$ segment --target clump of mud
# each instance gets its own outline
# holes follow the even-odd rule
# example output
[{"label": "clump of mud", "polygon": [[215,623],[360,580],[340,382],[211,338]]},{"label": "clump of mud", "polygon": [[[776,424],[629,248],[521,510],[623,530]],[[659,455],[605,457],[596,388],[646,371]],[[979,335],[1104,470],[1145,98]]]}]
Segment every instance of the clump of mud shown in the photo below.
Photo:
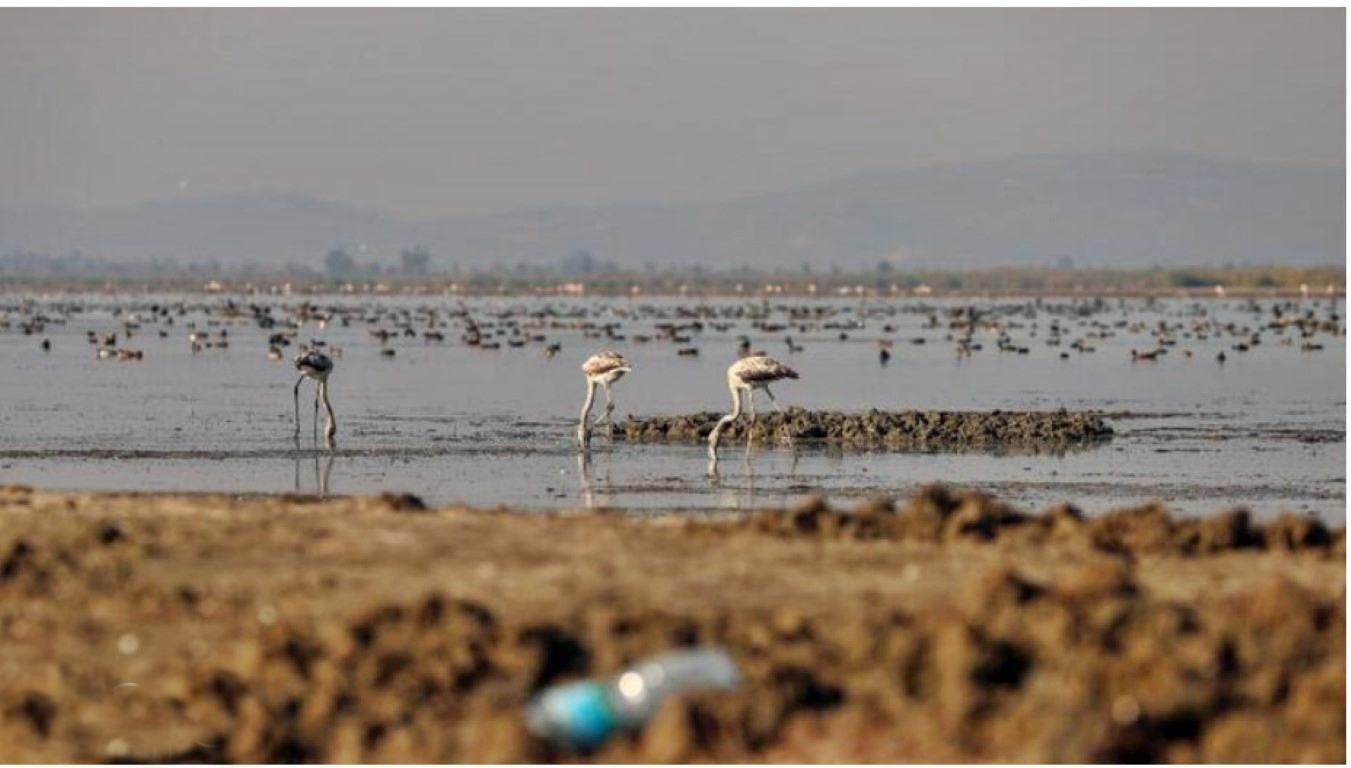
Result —
[{"label": "clump of mud", "polygon": [[837,624],[788,607],[768,612],[679,615],[623,598],[596,599],[562,622],[502,623],[488,607],[433,595],[411,603],[383,605],[339,628],[283,628],[266,634],[243,665],[196,671],[191,688],[195,706],[213,709],[222,726],[213,739],[227,760],[245,762],[545,761],[561,758],[527,736],[516,712],[529,695],[548,685],[588,674],[612,674],[625,661],[678,645],[713,643],[732,649],[745,678],[742,688],[732,694],[696,694],[669,703],[643,733],[618,738],[587,757],[605,762],[986,760],[1048,762],[1343,761],[1345,607],[1286,582],[1198,607],[1162,599],[1141,590],[1129,565],[1104,558],[1047,581],[1032,580],[1014,567],[989,571],[954,590],[952,609],[914,613],[881,607]]},{"label": "clump of mud", "polygon": [[206,742],[231,762],[533,762],[580,757],[551,752],[524,732],[518,712],[529,696],[546,686],[590,674],[611,675],[626,661],[675,646],[710,643],[731,649],[744,675],[744,686],[730,694],[696,694],[672,701],[642,733],[617,738],[586,758],[607,762],[764,761],[831,762],[1000,760],[1042,762],[1341,762],[1343,757],[1345,607],[1286,581],[1197,607],[1157,597],[1139,588],[1129,564],[1102,558],[1043,582],[1012,568],[992,569],[954,589],[952,608],[913,613],[882,606],[842,622],[826,621],[789,606],[773,611],[679,615],[624,597],[590,599],[563,621],[503,622],[488,606],[431,595],[408,603],[379,605],[345,625],[277,628],[254,641],[248,654],[226,666],[202,666],[190,673],[188,704],[217,729]]},{"label": "clump of mud", "polygon": [[1247,510],[1236,509],[1201,518],[1172,517],[1161,503],[1116,510],[1089,518],[1073,505],[1061,503],[1040,514],[1022,513],[999,499],[979,491],[961,491],[939,484],[923,487],[898,507],[889,499],[876,499],[851,510],[833,509],[822,497],[813,497],[792,508],[767,510],[731,525],[781,536],[852,540],[914,541],[938,544],[962,541],[999,542],[1034,545],[1053,544],[1076,545],[1130,557],[1147,554],[1199,555],[1241,550],[1332,553],[1345,552],[1345,530],[1333,532],[1315,518],[1286,513],[1266,523],[1255,523]]},{"label": "clump of mud", "polygon": [[[15,762],[576,762],[1306,762],[1345,762],[1345,532],[1294,515],[1259,524],[1241,510],[1203,520],[1176,519],[1152,505],[1088,519],[1068,504],[1027,515],[988,495],[932,486],[897,505],[883,500],[840,511],[818,499],[735,523],[688,521],[673,525],[589,515],[548,517],[424,510],[403,497],[259,504],[209,498],[80,500],[0,497],[0,756]],[[520,709],[544,687],[584,677],[612,675],[636,659],[676,647],[708,644],[728,649],[744,679],[733,693],[693,693],[667,702],[643,731],[616,737],[591,754],[555,753],[525,732]],[[439,587],[408,590],[403,586],[434,567]],[[360,592],[364,581],[398,585],[386,591]],[[567,587],[541,602],[537,592],[562,581]],[[653,571],[672,552],[673,568]]]},{"label": "clump of mud", "polygon": [[[865,412],[813,411],[796,407],[759,415],[753,425],[746,415],[725,429],[724,440],[729,442],[751,438],[757,440],[787,440],[839,444],[854,447],[882,447],[898,450],[971,450],[1013,448],[1049,448],[1096,443],[1110,439],[1114,432],[1101,415],[1093,412],[1047,411],[882,411],[874,409]],[[704,412],[696,414],[645,418],[631,417],[611,428],[614,436],[635,441],[664,442],[704,442],[723,414]]]}]

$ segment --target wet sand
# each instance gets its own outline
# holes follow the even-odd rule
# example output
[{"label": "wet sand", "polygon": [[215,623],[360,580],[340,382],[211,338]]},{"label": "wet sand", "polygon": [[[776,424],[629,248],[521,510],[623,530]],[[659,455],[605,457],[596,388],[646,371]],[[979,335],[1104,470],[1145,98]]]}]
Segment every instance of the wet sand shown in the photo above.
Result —
[{"label": "wet sand", "polygon": [[[193,761],[199,762],[652,761],[858,762],[1345,761],[1345,533],[1308,518],[1282,517],[1259,525],[1237,511],[1193,521],[1151,505],[1086,519],[1068,505],[1025,516],[991,497],[930,486],[896,506],[881,502],[840,510],[818,500],[729,522],[584,513],[531,514],[451,508],[428,510],[414,497],[240,499],[222,495],[57,494],[13,487],[0,490],[0,755],[5,762]],[[627,660],[693,642],[726,646],[746,678],[736,693],[690,695],[665,706],[642,735],[617,737],[591,756],[551,754],[524,733],[518,711],[531,694],[552,683],[618,670]]]}]

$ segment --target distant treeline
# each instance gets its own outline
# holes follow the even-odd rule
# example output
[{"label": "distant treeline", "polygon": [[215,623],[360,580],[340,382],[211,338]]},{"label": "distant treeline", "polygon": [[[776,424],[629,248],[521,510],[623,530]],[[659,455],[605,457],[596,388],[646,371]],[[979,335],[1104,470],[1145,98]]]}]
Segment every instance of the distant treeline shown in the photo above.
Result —
[{"label": "distant treeline", "polygon": [[1263,266],[1118,269],[1055,267],[991,267],[956,270],[907,270],[889,265],[862,272],[847,272],[837,268],[761,271],[743,267],[716,270],[696,267],[678,270],[625,270],[608,263],[525,269],[519,266],[447,272],[429,271],[425,251],[410,248],[397,266],[346,265],[341,269],[320,270],[297,264],[224,269],[213,263],[183,265],[170,261],[116,262],[78,253],[56,258],[22,250],[0,255],[0,288],[81,290],[286,291],[302,293],[348,292],[489,293],[764,295],[952,295],[989,293],[1010,295],[1089,294],[1250,294],[1277,293],[1344,294],[1346,282],[1344,266],[1304,267]]}]

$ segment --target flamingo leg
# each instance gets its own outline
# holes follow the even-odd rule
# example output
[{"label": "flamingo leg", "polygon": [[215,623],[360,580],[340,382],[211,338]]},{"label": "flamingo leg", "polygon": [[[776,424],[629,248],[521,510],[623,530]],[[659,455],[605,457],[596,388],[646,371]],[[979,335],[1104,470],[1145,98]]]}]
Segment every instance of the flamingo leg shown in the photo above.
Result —
[{"label": "flamingo leg", "polygon": [[765,387],[764,390],[767,395],[778,412],[782,412],[783,410],[782,406],[778,404],[772,393],[768,387]]},{"label": "flamingo leg", "polygon": [[[768,387],[764,390],[770,399],[775,408],[779,413],[783,413],[784,409],[777,401]],[[792,442],[792,435],[786,422],[782,426],[781,433],[782,438],[787,442]]]},{"label": "flamingo leg", "polygon": [[305,377],[302,375],[297,381],[294,388],[295,420],[295,437],[298,438],[300,433],[299,409],[298,405],[299,389]]},{"label": "flamingo leg", "polygon": [[[325,436],[329,447],[331,448],[333,439],[336,432],[336,419],[328,395],[328,391],[327,380],[326,379],[319,384],[319,395],[321,399],[325,410],[326,422]],[[317,411],[316,413],[316,424],[317,422]]]},{"label": "flamingo leg", "polygon": [[750,421],[747,430],[747,445],[748,449],[753,438],[753,434],[756,422],[757,416],[754,403],[754,397],[755,389],[752,388],[747,390],[747,398],[749,406],[749,411]]}]

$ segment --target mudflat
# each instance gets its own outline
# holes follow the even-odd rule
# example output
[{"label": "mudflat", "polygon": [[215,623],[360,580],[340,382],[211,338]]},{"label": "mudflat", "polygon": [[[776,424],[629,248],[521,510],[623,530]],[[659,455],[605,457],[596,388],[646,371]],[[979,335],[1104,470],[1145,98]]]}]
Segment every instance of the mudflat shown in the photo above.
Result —
[{"label": "mudflat", "polygon": [[[1151,505],[1087,518],[1069,504],[1026,515],[983,493],[932,486],[902,500],[838,509],[819,499],[730,521],[629,517],[619,512],[532,514],[506,510],[430,509],[410,496],[336,498],[52,493],[17,487],[0,488],[0,760],[7,762],[475,762],[577,760],[640,762],[1061,762],[1066,761],[1345,762],[1345,532],[1293,515],[1258,524],[1240,511],[1184,520]],[[641,656],[695,643],[724,646],[743,672],[741,688],[729,693],[697,692],[670,700],[641,733],[620,735],[590,754],[554,753],[526,733],[519,712],[531,695],[554,683],[614,672]]]},{"label": "mudflat", "polygon": [[[1099,413],[1076,411],[882,411],[875,409],[857,413],[789,407],[780,412],[771,412],[754,419],[747,417],[730,424],[723,434],[729,442],[752,437],[759,440],[784,439],[827,444],[880,447],[911,450],[941,448],[946,450],[999,449],[1051,449],[1098,443],[1108,440],[1114,432]],[[610,436],[636,441],[661,442],[704,442],[722,414],[704,412],[688,415],[627,418],[622,424],[608,425]]]}]

